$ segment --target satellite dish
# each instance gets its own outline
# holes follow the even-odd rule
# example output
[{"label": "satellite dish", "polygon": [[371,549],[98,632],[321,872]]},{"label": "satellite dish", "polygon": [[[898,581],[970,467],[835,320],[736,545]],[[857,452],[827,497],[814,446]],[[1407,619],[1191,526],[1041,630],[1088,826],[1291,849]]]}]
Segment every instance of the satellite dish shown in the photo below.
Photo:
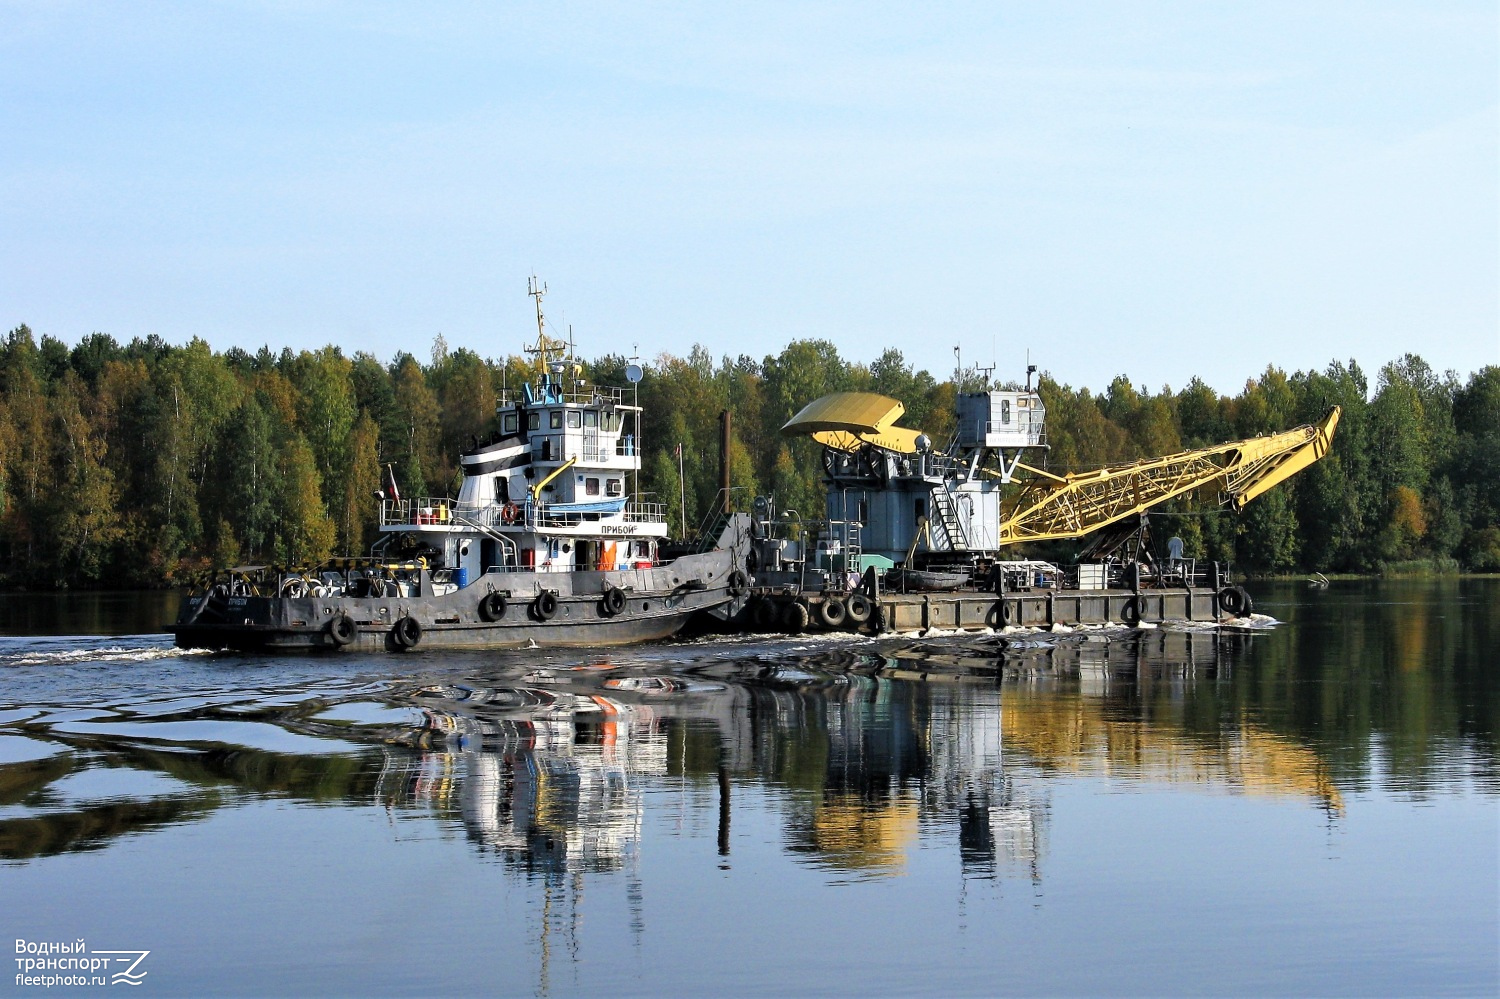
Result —
[{"label": "satellite dish", "polygon": [[640,365],[632,363],[627,365],[625,369],[625,376],[628,382],[633,384],[641,381],[643,377],[643,371]]}]

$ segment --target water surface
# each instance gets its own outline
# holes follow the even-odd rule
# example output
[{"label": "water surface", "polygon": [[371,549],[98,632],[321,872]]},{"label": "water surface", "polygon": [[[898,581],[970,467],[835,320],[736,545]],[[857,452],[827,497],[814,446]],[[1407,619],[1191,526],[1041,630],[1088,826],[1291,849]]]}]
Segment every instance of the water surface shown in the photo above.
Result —
[{"label": "water surface", "polygon": [[1259,586],[1256,607],[1282,623],[1263,628],[1114,630],[886,639],[764,637],[611,650],[272,657],[176,652],[164,636],[127,634],[157,607],[90,611],[98,637],[79,637],[77,615],[0,603],[0,761],[0,886],[9,940],[87,942],[89,949],[149,949],[142,994],[929,994],[1493,994],[1500,991],[1496,649],[1500,644],[1500,580]]}]

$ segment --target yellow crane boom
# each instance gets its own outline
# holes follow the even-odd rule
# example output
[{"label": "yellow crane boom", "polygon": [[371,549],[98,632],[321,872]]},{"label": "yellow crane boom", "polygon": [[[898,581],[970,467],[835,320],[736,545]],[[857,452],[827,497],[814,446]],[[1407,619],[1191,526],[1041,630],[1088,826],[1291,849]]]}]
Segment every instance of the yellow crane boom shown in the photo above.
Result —
[{"label": "yellow crane boom", "polygon": [[1035,476],[1007,508],[999,529],[999,545],[1079,537],[1195,490],[1217,485],[1222,501],[1239,510],[1248,502],[1326,455],[1341,412],[1336,406],[1320,422],[1280,433],[1060,477],[1026,465],[1019,466]]}]

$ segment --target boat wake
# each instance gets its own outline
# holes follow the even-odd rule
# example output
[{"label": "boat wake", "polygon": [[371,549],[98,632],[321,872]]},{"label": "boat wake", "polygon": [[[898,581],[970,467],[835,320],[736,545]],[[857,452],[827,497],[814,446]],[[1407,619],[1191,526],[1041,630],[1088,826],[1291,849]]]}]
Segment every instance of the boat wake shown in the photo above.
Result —
[{"label": "boat wake", "polygon": [[172,646],[169,639],[149,635],[137,641],[127,639],[105,645],[94,644],[100,639],[80,636],[64,639],[16,640],[0,643],[0,667],[49,666],[94,663],[145,662],[209,654],[207,650],[184,650]]}]

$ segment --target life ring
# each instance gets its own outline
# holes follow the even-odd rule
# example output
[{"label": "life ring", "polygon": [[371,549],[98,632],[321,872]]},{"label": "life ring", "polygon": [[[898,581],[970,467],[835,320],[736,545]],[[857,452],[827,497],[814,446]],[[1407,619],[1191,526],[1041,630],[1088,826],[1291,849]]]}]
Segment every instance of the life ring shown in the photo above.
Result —
[{"label": "life ring", "polygon": [[836,629],[842,627],[847,617],[847,609],[842,600],[834,596],[828,596],[818,606],[818,614],[821,621],[827,628]]},{"label": "life ring", "polygon": [[503,524],[510,525],[516,524],[520,518],[520,509],[516,504],[508,502],[501,508],[501,519]]},{"label": "life ring", "polygon": [[405,648],[411,648],[417,646],[422,638],[422,625],[414,618],[407,615],[397,619],[392,629],[392,637],[396,645]]},{"label": "life ring", "polygon": [[849,621],[856,625],[862,624],[870,619],[873,609],[872,603],[866,595],[860,592],[853,592],[846,598],[845,605]]},{"label": "life ring", "polygon": [[1141,620],[1140,596],[1134,596],[1127,599],[1121,607],[1120,616],[1122,623],[1133,627]]},{"label": "life ring", "polygon": [[490,592],[481,599],[478,606],[479,615],[485,622],[495,622],[502,619],[507,609],[507,604],[504,596],[498,593]]},{"label": "life ring", "polygon": [[799,601],[791,601],[781,613],[781,621],[784,631],[793,634],[801,633],[808,625],[810,617],[807,605]]},{"label": "life ring", "polygon": [[328,627],[329,636],[336,646],[347,646],[353,641],[357,633],[357,628],[354,622],[345,614],[340,614],[330,620]]},{"label": "life ring", "polygon": [[755,628],[760,631],[769,631],[775,626],[779,616],[779,611],[775,601],[767,597],[761,597],[754,603],[752,618]]},{"label": "life ring", "polygon": [[613,616],[621,612],[626,607],[626,595],[621,589],[607,583],[603,591],[601,603],[607,616]]},{"label": "life ring", "polygon": [[1248,597],[1247,592],[1237,586],[1226,586],[1217,593],[1217,601],[1221,610],[1225,613],[1235,617],[1243,616],[1248,612],[1245,607],[1245,602]]},{"label": "life ring", "polygon": [[730,597],[738,597],[744,590],[748,583],[748,580],[745,573],[739,569],[735,569],[730,574],[728,580],[727,591]]},{"label": "life ring", "polygon": [[533,614],[540,622],[549,620],[556,614],[558,607],[558,596],[552,591],[548,590],[540,593],[532,603]]}]

